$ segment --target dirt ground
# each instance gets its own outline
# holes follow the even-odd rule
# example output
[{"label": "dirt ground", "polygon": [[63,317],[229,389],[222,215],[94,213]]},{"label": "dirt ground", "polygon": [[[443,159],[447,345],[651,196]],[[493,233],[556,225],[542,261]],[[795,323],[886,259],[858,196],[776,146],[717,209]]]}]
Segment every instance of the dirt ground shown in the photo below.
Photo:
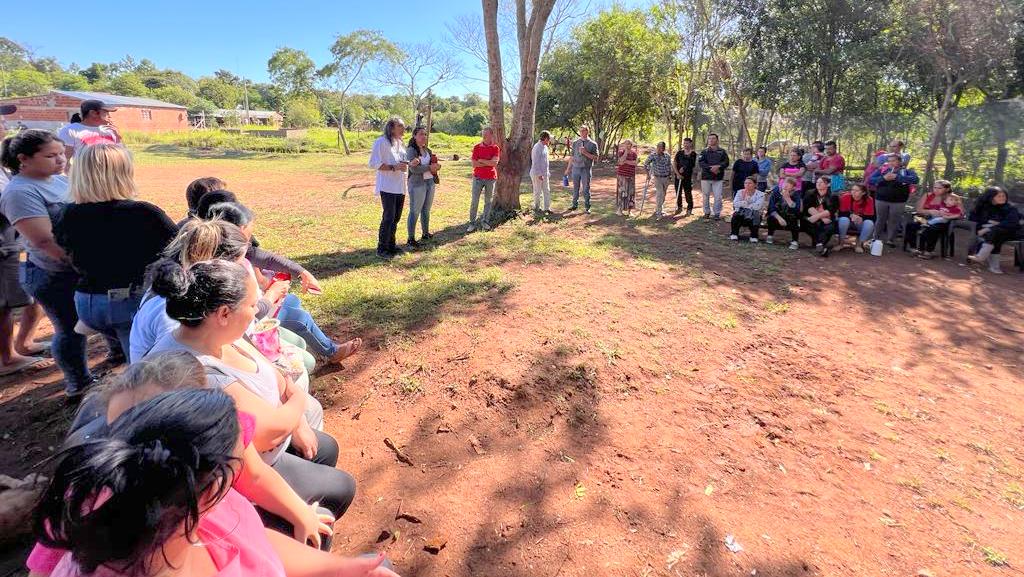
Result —
[{"label": "dirt ground", "polygon": [[[1024,406],[1020,394],[1024,356],[1021,274],[986,275],[962,266],[962,260],[924,262],[895,252],[879,258],[842,252],[826,259],[777,247],[729,244],[725,223],[715,225],[693,218],[634,225],[604,212],[530,222],[546,235],[616,234],[620,266],[581,262],[499,262],[515,285],[453,302],[400,338],[368,334],[368,347],[341,371],[319,373],[314,387],[327,406],[326,429],[342,441],[341,463],[359,482],[357,501],[337,526],[335,550],[346,553],[385,550],[403,575],[428,577],[499,576],[916,576],[1004,575],[1024,567]],[[70,414],[59,395],[59,375],[53,368],[0,383],[0,472],[21,475],[38,469],[59,440]],[[603,174],[594,182],[595,204],[609,207],[614,178]],[[400,463],[384,439],[394,441],[414,465]],[[163,178],[166,167],[145,167],[139,178]],[[436,555],[424,547],[444,545]]]}]

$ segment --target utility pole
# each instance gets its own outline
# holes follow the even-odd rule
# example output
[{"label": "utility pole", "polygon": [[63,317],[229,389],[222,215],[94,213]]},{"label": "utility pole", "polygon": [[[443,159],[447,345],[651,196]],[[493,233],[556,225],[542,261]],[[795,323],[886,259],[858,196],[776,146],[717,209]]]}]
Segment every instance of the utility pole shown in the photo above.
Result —
[{"label": "utility pole", "polygon": [[243,84],[244,100],[244,104],[246,115],[246,125],[250,125],[251,121],[250,108],[249,103],[247,86],[248,82],[247,79],[242,79]]}]

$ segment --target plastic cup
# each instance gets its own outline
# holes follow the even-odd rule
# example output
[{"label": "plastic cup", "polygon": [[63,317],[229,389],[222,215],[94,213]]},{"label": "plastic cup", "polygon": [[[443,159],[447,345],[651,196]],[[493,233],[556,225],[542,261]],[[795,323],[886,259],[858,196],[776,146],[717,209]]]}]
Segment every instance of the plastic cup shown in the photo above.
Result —
[{"label": "plastic cup", "polygon": [[278,330],[281,322],[276,319],[271,318],[269,319],[263,319],[257,322],[250,336],[254,345],[266,358],[272,362],[276,361],[282,356],[281,344]]}]

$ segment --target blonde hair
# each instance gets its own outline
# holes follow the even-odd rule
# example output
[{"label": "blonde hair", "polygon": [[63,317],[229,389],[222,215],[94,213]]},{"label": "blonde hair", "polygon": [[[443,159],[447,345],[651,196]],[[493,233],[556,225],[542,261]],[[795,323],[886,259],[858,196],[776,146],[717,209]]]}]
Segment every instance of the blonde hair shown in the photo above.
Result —
[{"label": "blonde hair", "polygon": [[129,151],[122,146],[109,143],[100,143],[82,148],[74,157],[74,162],[70,177],[70,197],[75,204],[95,203],[117,200],[131,200],[137,196],[137,189],[133,179],[134,175],[133,162]]},{"label": "blonde hair", "polygon": [[237,226],[219,219],[209,220],[191,219],[184,224],[178,234],[170,243],[164,251],[164,256],[176,261],[185,269],[196,263],[219,258],[227,260],[236,260],[245,255],[249,245]]}]

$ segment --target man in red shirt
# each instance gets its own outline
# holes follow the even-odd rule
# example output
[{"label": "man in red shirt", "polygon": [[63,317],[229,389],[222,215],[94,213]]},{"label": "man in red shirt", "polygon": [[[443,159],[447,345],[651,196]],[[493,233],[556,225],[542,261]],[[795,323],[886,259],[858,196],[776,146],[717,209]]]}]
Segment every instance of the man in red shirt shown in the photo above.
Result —
[{"label": "man in red shirt", "polygon": [[[491,213],[492,200],[497,174],[496,168],[499,161],[500,149],[495,141],[492,127],[487,126],[482,129],[482,141],[473,147],[471,158],[473,169],[472,197],[470,211],[470,219],[467,234],[475,231],[478,224],[485,230],[490,230],[489,220]],[[483,212],[479,222],[477,216],[481,192],[484,196],[484,203]]]},{"label": "man in red shirt", "polygon": [[835,193],[845,188],[843,173],[845,169],[845,159],[837,151],[837,144],[833,139],[825,143],[825,155],[820,162],[818,168],[814,171],[817,176],[828,176],[832,178],[832,192]]}]

